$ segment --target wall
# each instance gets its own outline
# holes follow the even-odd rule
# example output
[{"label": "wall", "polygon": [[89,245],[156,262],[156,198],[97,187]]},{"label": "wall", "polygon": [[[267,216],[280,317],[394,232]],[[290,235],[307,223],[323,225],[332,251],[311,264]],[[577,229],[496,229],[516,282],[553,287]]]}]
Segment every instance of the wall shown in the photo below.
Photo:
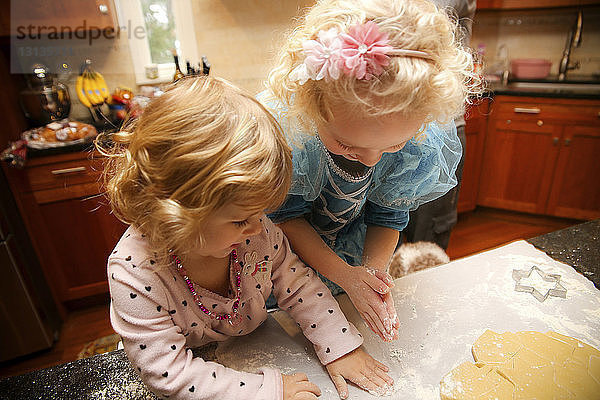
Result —
[{"label": "wall", "polygon": [[[551,75],[557,75],[560,60],[562,56],[568,33],[576,19],[577,9],[572,8],[564,9],[506,11],[486,10],[477,12],[474,21],[471,45],[475,48],[481,43],[486,44],[486,63],[491,67],[497,59],[496,55],[499,45],[506,44],[509,59],[524,58],[543,58],[552,61]],[[570,76],[600,74],[600,12],[600,7],[583,8],[583,32],[581,46],[573,50],[571,57],[572,62],[580,61],[581,69],[568,72]]]},{"label": "wall", "polygon": [[[253,93],[260,91],[274,60],[278,46],[284,36],[294,25],[294,18],[300,16],[302,10],[312,4],[314,0],[244,0],[192,0],[196,37],[199,53],[207,56],[212,67],[211,74],[223,77]],[[546,58],[553,62],[551,73],[556,75],[568,32],[575,20],[576,9],[550,9],[546,10],[503,11],[495,10],[478,11],[474,20],[472,44],[475,49],[479,43],[486,43],[486,63],[491,66],[495,61],[496,51],[501,44],[506,44],[509,58]],[[96,68],[104,74],[111,91],[118,85],[135,86],[131,59],[126,36],[110,41],[100,42],[88,56],[93,60]],[[582,65],[580,70],[569,72],[572,76],[584,74],[589,75],[600,72],[600,26],[600,6],[584,9],[583,45],[572,52],[572,60],[579,60]],[[70,86],[73,99],[73,118],[88,116],[88,111],[78,101],[74,92],[76,74],[72,74],[66,82]]]},{"label": "wall", "polygon": [[193,0],[194,17],[199,53],[207,56],[212,68],[210,72],[229,80],[253,93],[261,91],[276,54],[277,44],[281,42],[285,32],[293,27],[293,18],[301,14],[301,10],[312,4],[313,0],[248,0],[244,1],[234,0]]}]

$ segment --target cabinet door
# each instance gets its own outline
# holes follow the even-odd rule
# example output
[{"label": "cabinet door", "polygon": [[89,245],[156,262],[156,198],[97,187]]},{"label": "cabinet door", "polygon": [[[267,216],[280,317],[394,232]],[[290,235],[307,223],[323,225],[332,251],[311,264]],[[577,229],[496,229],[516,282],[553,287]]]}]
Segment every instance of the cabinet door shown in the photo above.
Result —
[{"label": "cabinet door", "polygon": [[476,205],[483,150],[487,120],[489,109],[489,100],[485,98],[482,102],[469,108],[465,116],[466,124],[465,130],[466,136],[466,149],[464,149],[464,161],[463,172],[459,194],[457,208],[458,213],[462,212],[474,210]]},{"label": "cabinet door", "polygon": [[61,267],[64,291],[61,295],[63,301],[73,300],[92,295],[108,292],[106,269],[107,258],[126,227],[111,214],[105,197],[98,195],[40,204],[40,211],[58,258],[58,263]]},{"label": "cabinet door", "polygon": [[16,35],[42,35],[68,33],[67,27],[74,31],[84,31],[92,29],[98,29],[115,28],[116,25],[112,0],[29,0],[25,1],[11,1],[11,34]]},{"label": "cabinet door", "polygon": [[576,126],[564,126],[562,140],[554,177],[552,189],[548,202],[547,213],[557,216],[581,219],[593,219],[600,218],[600,182],[598,162],[600,155],[600,126]]},{"label": "cabinet door", "polygon": [[477,0],[477,10],[488,9],[525,9],[542,8],[565,7],[573,6],[592,5],[597,4],[597,0]]},{"label": "cabinet door", "polygon": [[560,138],[560,125],[547,124],[535,117],[515,120],[508,118],[504,113],[491,118],[488,127],[480,181],[480,187],[477,204],[481,205],[532,213],[544,213],[552,181],[552,174],[558,153]]}]

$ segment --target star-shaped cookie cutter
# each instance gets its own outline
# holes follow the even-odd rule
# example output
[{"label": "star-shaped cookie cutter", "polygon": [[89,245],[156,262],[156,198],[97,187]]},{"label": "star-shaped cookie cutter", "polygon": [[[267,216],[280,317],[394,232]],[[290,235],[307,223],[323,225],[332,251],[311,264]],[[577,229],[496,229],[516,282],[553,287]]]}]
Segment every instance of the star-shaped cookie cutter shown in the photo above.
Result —
[{"label": "star-shaped cookie cutter", "polygon": [[[550,296],[564,298],[566,298],[567,289],[560,283],[561,275],[546,273],[534,265],[528,270],[518,270],[514,269],[512,272],[512,276],[515,283],[514,291],[531,293],[538,301],[543,302]],[[547,291],[545,295],[543,295],[533,286],[522,285],[520,282],[523,278],[529,278],[534,271],[546,282],[556,282],[555,287]]]}]

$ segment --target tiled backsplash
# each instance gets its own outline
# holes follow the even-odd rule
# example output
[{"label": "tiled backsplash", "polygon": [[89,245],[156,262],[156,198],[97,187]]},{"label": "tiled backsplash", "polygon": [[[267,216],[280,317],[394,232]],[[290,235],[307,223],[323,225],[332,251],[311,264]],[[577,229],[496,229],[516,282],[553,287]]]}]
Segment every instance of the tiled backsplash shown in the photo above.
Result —
[{"label": "tiled backsplash", "polygon": [[[505,44],[508,54],[508,59],[527,58],[541,58],[552,61],[551,75],[558,75],[558,66],[564,50],[568,34],[577,19],[577,8],[560,9],[513,11],[478,11],[474,20],[473,33],[471,44],[473,48],[477,48],[479,44],[485,44],[485,58],[486,64],[491,65],[498,61],[496,56],[500,45]],[[600,11],[600,7],[583,8],[583,30],[581,46],[573,50],[571,54],[571,62],[579,61],[581,65],[580,69],[568,72],[572,75],[591,75],[600,73]]]}]

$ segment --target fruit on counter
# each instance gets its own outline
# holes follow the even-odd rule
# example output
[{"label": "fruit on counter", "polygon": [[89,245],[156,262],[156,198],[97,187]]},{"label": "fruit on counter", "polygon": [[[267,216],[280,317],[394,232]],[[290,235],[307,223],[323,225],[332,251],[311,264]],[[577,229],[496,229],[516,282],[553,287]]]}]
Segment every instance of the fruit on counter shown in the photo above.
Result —
[{"label": "fruit on counter", "polygon": [[100,73],[96,72],[95,75],[95,79],[97,83],[102,97],[103,97],[104,101],[108,101],[110,97],[110,91],[104,78]]},{"label": "fruit on counter", "polygon": [[100,73],[95,71],[91,68],[90,63],[86,63],[82,68],[81,74],[77,77],[76,84],[76,90],[78,98],[83,105],[89,108],[102,105],[102,104],[110,99],[110,92],[104,78]]},{"label": "fruit on counter", "polygon": [[88,73],[83,75],[83,88],[87,98],[94,105],[99,105],[103,104],[104,100],[100,94],[100,93],[96,86],[96,83],[91,74]]},{"label": "fruit on counter", "polygon": [[83,83],[84,79],[82,75],[77,76],[76,85],[76,90],[79,101],[85,106],[89,108],[93,107],[91,102],[88,98],[85,91]]}]

